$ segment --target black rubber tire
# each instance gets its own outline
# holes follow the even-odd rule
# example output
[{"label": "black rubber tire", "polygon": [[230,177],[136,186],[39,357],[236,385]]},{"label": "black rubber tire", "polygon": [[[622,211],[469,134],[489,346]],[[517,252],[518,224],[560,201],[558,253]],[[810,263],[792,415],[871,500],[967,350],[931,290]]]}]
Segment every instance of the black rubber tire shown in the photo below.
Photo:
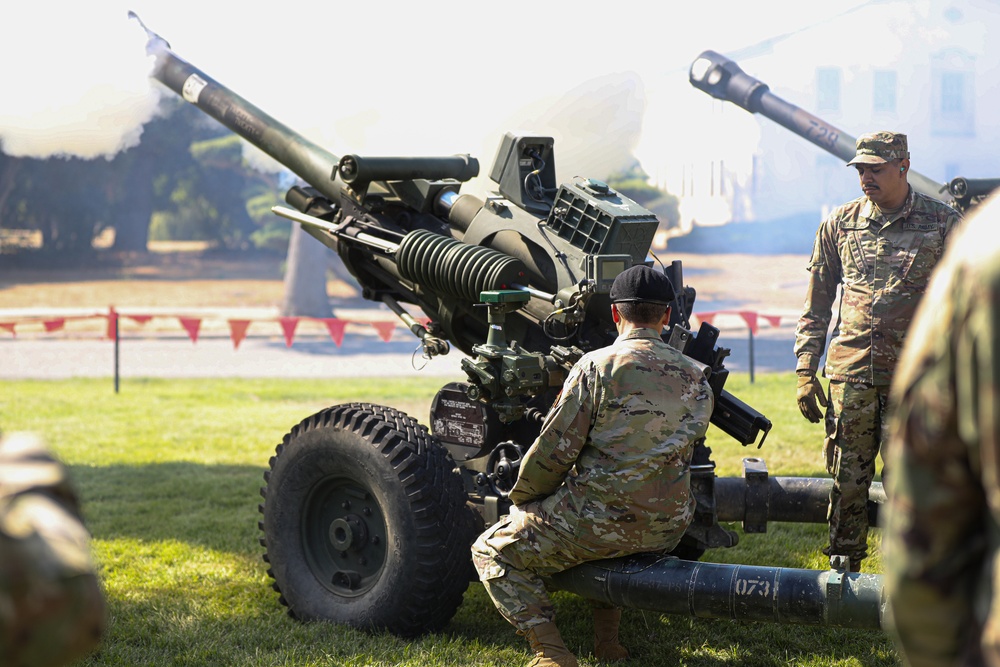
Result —
[{"label": "black rubber tire", "polygon": [[456,612],[471,578],[470,546],[475,536],[463,483],[447,450],[414,419],[389,407],[365,404],[347,404],[330,407],[302,421],[284,437],[264,476],[261,530],[268,572],[291,616],[304,621],[329,621],[367,630],[386,630],[402,637],[440,630]]}]

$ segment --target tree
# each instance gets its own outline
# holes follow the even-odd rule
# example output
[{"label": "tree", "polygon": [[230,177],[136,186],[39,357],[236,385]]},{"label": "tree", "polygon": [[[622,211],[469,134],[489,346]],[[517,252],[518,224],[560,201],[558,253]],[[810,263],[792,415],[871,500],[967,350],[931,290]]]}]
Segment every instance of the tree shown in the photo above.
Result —
[{"label": "tree", "polygon": [[66,254],[90,252],[94,237],[110,227],[115,230],[115,251],[146,251],[152,219],[158,222],[156,233],[165,238],[190,238],[214,241],[231,248],[247,247],[260,224],[247,211],[247,201],[276,193],[276,177],[250,168],[243,158],[241,140],[183,101],[171,98],[164,100],[162,113],[145,125],[140,143],[112,157],[87,160],[73,157],[56,157],[45,159],[11,157],[0,152],[0,227],[41,230],[44,252]]},{"label": "tree", "polygon": [[0,219],[5,227],[38,230],[42,233],[43,247],[53,252],[74,253],[90,249],[92,239],[107,226],[105,199],[107,195],[106,187],[110,174],[108,160],[90,161],[74,158],[55,158],[44,160],[4,156],[3,181],[0,185],[0,192],[5,193],[0,210]]},{"label": "tree", "polygon": [[679,201],[677,197],[657,188],[649,183],[649,176],[644,171],[639,163],[635,163],[631,168],[610,176],[608,180],[609,185],[620,192],[656,214],[660,221],[660,226],[667,230],[678,227],[680,222]]},{"label": "tree", "polygon": [[332,313],[330,301],[326,288],[326,271],[329,249],[305,231],[296,223],[291,223],[292,227],[288,250],[284,283],[284,296],[280,314],[287,316],[330,317]]}]

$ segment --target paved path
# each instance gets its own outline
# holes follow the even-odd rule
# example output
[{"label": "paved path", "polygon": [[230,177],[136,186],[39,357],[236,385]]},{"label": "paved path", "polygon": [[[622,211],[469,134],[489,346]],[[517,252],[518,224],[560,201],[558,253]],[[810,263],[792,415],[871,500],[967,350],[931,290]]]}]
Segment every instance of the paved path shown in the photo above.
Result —
[{"label": "paved path", "polygon": [[[296,340],[290,349],[282,339],[253,338],[244,340],[237,350],[228,338],[201,338],[194,344],[186,337],[122,339],[119,346],[119,378],[153,377],[165,378],[242,377],[274,377],[319,378],[374,376],[401,376],[418,374],[463,376],[460,365],[461,354],[454,352],[430,361],[421,372],[412,367],[426,362],[418,356],[411,358],[417,344],[362,340],[346,338],[339,349],[332,341]],[[114,345],[111,341],[94,339],[33,339],[0,340],[0,379],[32,378],[37,379],[57,379],[75,377],[114,377]]]},{"label": "paved path", "polygon": [[[390,342],[384,342],[374,334],[348,333],[339,348],[329,339],[297,336],[290,348],[281,337],[248,337],[236,350],[227,336],[201,336],[195,344],[183,335],[124,338],[119,345],[119,378],[155,377],[270,377],[323,378],[373,376],[379,377],[427,375],[465,379],[460,365],[462,354],[456,350],[425,363],[418,353],[414,359],[417,340],[400,328]],[[95,338],[67,338],[55,335],[0,337],[0,379],[58,379],[76,377],[114,377],[114,346],[111,341]],[[793,370],[792,335],[789,326],[776,329],[763,328],[754,339],[754,373]],[[722,330],[720,345],[731,348],[732,353],[725,365],[733,372],[749,372],[749,335],[747,329]],[[414,364],[425,367],[416,371]]]},{"label": "paved path", "polygon": [[[339,349],[317,324],[300,326],[291,348],[287,347],[276,322],[257,322],[278,317],[275,308],[184,308],[183,313],[206,319],[197,343],[192,343],[176,322],[177,308],[143,308],[118,308],[123,315],[143,313],[156,318],[143,326],[126,320],[119,356],[120,377],[266,377],[329,378],[367,375],[382,377],[423,374],[464,379],[458,350],[432,360],[421,372],[413,369],[413,352],[418,342],[407,330],[397,327],[390,342],[383,342],[372,328],[364,325],[348,327]],[[762,321],[754,339],[753,372],[793,371],[794,323],[800,312],[808,256],[678,255],[685,263],[685,279],[698,288],[695,312],[746,310],[782,317],[779,328]],[[0,379],[29,378],[114,377],[114,345],[99,337],[104,321],[98,318],[82,336],[68,325],[64,331],[45,334],[40,326],[18,328],[16,339],[0,328]],[[733,372],[750,371],[749,333],[741,317],[721,314],[714,322],[721,329],[720,344],[733,350],[725,365]],[[336,317],[352,321],[391,320],[395,318],[385,307],[358,300],[335,307]],[[107,310],[61,308],[0,309],[0,323],[6,319],[107,314]],[[254,320],[249,337],[234,351],[225,321],[236,317]]]}]

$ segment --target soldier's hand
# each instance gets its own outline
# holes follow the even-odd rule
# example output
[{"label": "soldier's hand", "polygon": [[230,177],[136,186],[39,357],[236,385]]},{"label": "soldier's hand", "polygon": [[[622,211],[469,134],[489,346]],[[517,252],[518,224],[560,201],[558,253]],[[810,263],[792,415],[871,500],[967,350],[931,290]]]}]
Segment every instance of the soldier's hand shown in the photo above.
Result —
[{"label": "soldier's hand", "polygon": [[800,411],[805,418],[813,423],[817,423],[824,417],[818,406],[817,401],[824,408],[828,407],[828,402],[825,391],[815,374],[810,373],[798,375],[797,400]]}]

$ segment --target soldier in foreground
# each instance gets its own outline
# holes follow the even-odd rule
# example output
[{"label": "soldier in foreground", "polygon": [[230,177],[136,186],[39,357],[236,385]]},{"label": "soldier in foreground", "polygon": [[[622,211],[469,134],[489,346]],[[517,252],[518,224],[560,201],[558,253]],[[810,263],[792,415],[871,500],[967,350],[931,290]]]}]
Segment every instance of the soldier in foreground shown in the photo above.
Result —
[{"label": "soldier in foreground", "polygon": [[[816,402],[826,408],[824,453],[827,469],[834,479],[829,506],[830,543],[823,553],[849,557],[851,571],[858,572],[867,553],[868,523],[866,505],[884,429],[890,385],[906,332],[932,272],[943,253],[946,239],[960,219],[959,213],[942,202],[912,190],[906,179],[910,163],[906,135],[882,131],[862,135],[856,142],[856,156],[847,164],[856,166],[864,196],[835,209],[818,230],[809,266],[810,276],[804,310],[797,327],[795,345],[798,407],[805,418],[816,424],[824,416]],[[841,289],[837,328],[827,351],[824,375],[830,380],[828,398],[816,376],[824,348],[839,285]]]},{"label": "soldier in foreground", "polygon": [[89,535],[80,518],[77,500],[62,465],[52,457],[36,437],[22,433],[0,438],[0,665],[7,667],[50,667],[65,665],[86,655],[96,648],[105,628],[105,602],[90,558]]},{"label": "soldier in foreground", "polygon": [[994,200],[975,216],[951,245],[935,276],[911,329],[893,385],[893,413],[884,456],[891,469],[883,540],[889,598],[897,643],[905,663],[916,667],[954,665],[1000,665],[1000,620],[996,560],[1000,539],[1000,266],[1000,200]]},{"label": "soldier in foreground", "polygon": [[[620,274],[611,288],[612,316],[620,335],[612,345],[586,354],[572,369],[537,438],[522,461],[518,479],[509,496],[515,506],[509,515],[485,531],[473,546],[473,560],[486,589],[503,616],[528,638],[536,657],[530,666],[577,666],[577,660],[565,646],[555,623],[555,615],[542,578],[586,561],[652,551],[669,551],[676,546],[693,517],[689,466],[695,441],[705,436],[715,401],[702,366],[661,341],[661,330],[669,321],[673,287],[664,274],[640,265]],[[617,637],[622,610],[594,605],[595,655],[600,660],[620,660],[630,656]]]}]

